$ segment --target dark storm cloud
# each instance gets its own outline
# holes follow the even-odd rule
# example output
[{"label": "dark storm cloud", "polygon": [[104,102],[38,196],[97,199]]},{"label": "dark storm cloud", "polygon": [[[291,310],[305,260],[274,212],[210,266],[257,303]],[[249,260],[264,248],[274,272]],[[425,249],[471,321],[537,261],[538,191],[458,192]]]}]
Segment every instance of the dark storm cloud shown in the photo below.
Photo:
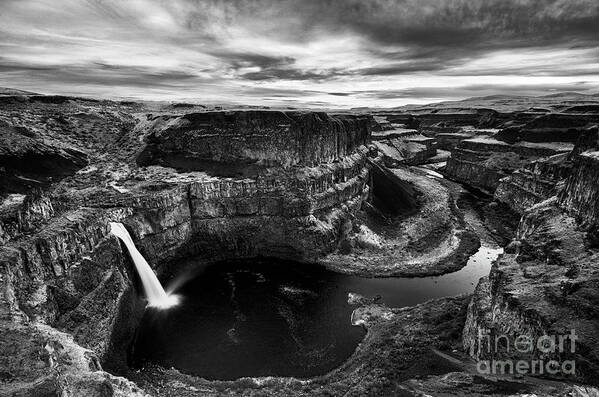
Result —
[{"label": "dark storm cloud", "polygon": [[[445,47],[480,46],[489,47],[518,46],[565,43],[574,38],[579,41],[595,42],[599,28],[599,3],[594,0],[525,0],[517,1],[495,0],[453,0],[449,1],[427,0],[408,0],[340,1],[326,3],[333,7],[332,13],[320,13],[324,22],[358,31],[381,43],[401,44],[412,44],[426,48]],[[339,9],[340,13],[335,13],[333,9]]]},{"label": "dark storm cloud", "polygon": [[250,72],[240,75],[241,78],[258,81],[263,80],[321,80],[333,77],[339,75],[339,73],[332,71],[324,71],[320,72],[312,71],[304,71],[299,69],[289,68],[267,68],[256,72]]},{"label": "dark storm cloud", "polygon": [[159,69],[161,70],[153,70],[149,68],[121,65],[107,64],[96,62],[92,64],[69,68],[65,72],[75,73],[86,72],[98,76],[131,78],[129,77],[134,76],[141,81],[153,81],[157,80],[174,81],[193,79],[197,77],[194,73],[185,72],[177,69],[171,70]]},{"label": "dark storm cloud", "polygon": [[429,62],[421,62],[393,64],[378,67],[374,67],[359,69],[354,71],[353,74],[367,76],[385,76],[402,74],[414,72],[425,72],[438,71],[442,70],[447,66],[438,61],[431,61]]},{"label": "dark storm cloud", "polygon": [[[210,53],[226,62],[233,70],[239,72],[239,77],[245,79],[258,81],[263,80],[316,80],[331,77],[335,72],[321,72],[305,71],[301,69],[293,67],[296,58],[285,56],[271,56],[252,53],[222,52],[216,52]],[[249,69],[257,69],[256,71],[243,71]]]},{"label": "dark storm cloud", "polygon": [[98,63],[93,63],[81,65],[35,66],[7,61],[0,56],[0,72],[17,76],[33,72],[40,81],[47,79],[57,79],[74,83],[99,84],[106,85],[115,84],[132,87],[142,87],[150,85],[154,86],[173,87],[184,82],[197,79],[196,75],[177,70],[153,70],[148,68],[113,65]]},{"label": "dark storm cloud", "polygon": [[251,87],[245,89],[244,92],[246,94],[258,96],[262,97],[279,98],[287,98],[291,97],[295,98],[299,98],[319,93],[318,91],[298,89],[278,89],[262,87]]},{"label": "dark storm cloud", "polygon": [[292,65],[295,61],[294,57],[280,56],[270,56],[256,53],[246,52],[230,52],[219,50],[221,51],[216,51],[210,52],[210,54],[227,62],[234,69],[238,69],[256,67],[263,69],[270,69]]},{"label": "dark storm cloud", "polygon": [[280,98],[281,102],[301,100],[313,104],[329,102],[346,106],[359,105],[359,101],[406,101],[410,99],[433,100],[476,95],[494,90],[541,93],[543,89],[570,89],[585,80],[584,90],[599,89],[599,0],[301,0],[64,0],[59,3],[46,0],[3,0],[0,6],[0,85],[10,85],[35,91],[76,92],[85,88],[89,94],[133,95],[151,99],[158,93],[170,98],[193,97],[257,103],[266,98]]},{"label": "dark storm cloud", "polygon": [[564,43],[572,39],[595,42],[599,29],[599,3],[593,0],[572,1],[556,0],[527,0],[517,1],[495,0],[455,0],[449,1],[427,0],[378,0],[372,1],[340,0],[324,2],[329,12],[319,12],[311,17],[317,18],[324,24],[339,28],[346,28],[358,31],[380,43],[393,44],[401,43],[427,47],[460,47],[465,45],[472,46],[497,47]]},{"label": "dark storm cloud", "polygon": [[[403,46],[408,50],[387,54],[391,58],[406,56],[428,59],[406,67],[391,67],[371,68],[369,74],[380,73],[384,75],[409,71],[431,71],[442,67],[442,63],[477,56],[482,52],[500,49],[570,45],[587,45],[596,46],[599,35],[599,2],[595,0],[428,0],[284,0],[278,1],[266,0],[238,1],[209,1],[202,7],[209,9],[224,7],[223,18],[231,23],[257,18],[262,25],[259,29],[286,37],[303,37],[328,33],[351,32],[361,35],[372,42],[373,52],[380,46]],[[276,21],[284,21],[293,18],[294,23],[278,25]],[[296,74],[290,73],[291,78],[296,78]],[[286,73],[279,73],[285,79]]]}]

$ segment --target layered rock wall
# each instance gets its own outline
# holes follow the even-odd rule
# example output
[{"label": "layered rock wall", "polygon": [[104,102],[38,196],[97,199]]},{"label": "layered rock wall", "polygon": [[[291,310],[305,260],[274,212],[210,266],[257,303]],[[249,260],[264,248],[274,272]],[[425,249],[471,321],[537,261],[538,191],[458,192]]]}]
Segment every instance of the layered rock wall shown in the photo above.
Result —
[{"label": "layered rock wall", "polygon": [[293,175],[264,176],[253,180],[225,180],[192,183],[189,187],[189,199],[192,231],[191,252],[224,259],[225,255],[250,256],[262,255],[306,259],[313,259],[334,249],[340,237],[340,223],[358,209],[369,194],[369,173],[366,161],[366,152],[365,148],[340,162],[302,170]]},{"label": "layered rock wall", "polygon": [[[599,345],[596,339],[598,324],[597,297],[599,252],[589,248],[589,238],[573,218],[565,214],[555,205],[558,201],[554,198],[529,209],[523,218],[515,240],[492,268],[489,278],[481,280],[469,308],[466,324],[463,335],[464,347],[477,360],[510,360],[514,363],[523,360],[531,364],[532,360],[557,361],[560,365],[566,361],[574,362],[576,374],[565,374],[561,370],[552,375],[558,378],[565,377],[592,384],[597,384],[596,374],[599,369]],[[517,338],[530,338],[533,342],[533,348],[515,349]],[[555,341],[553,347],[546,348],[537,342],[546,335]],[[575,340],[565,337],[574,333]],[[494,345],[498,337],[500,342]],[[558,343],[561,337],[564,343]]]},{"label": "layered rock wall", "polygon": [[[83,386],[95,387],[95,379],[116,390],[132,386],[102,371],[127,372],[126,352],[143,305],[138,277],[118,240],[109,234],[109,221],[124,222],[141,252],[162,277],[183,271],[171,260],[195,254],[205,262],[260,255],[312,260],[335,249],[344,231],[342,226],[370,195],[369,149],[365,145],[370,141],[370,118],[347,115],[331,116],[324,113],[260,111],[204,112],[185,115],[137,116],[138,124],[132,126],[129,112],[138,107],[110,102],[78,101],[66,98],[46,98],[44,103],[11,101],[0,112],[0,121],[23,112],[46,143],[56,136],[74,148],[86,147],[83,163],[75,155],[82,151],[67,152],[64,146],[56,146],[56,153],[75,156],[67,173],[43,186],[44,192],[32,191],[29,187],[20,194],[3,195],[0,207],[0,329],[15,337],[17,346],[29,350],[28,342],[19,338],[21,327],[49,343],[68,343],[62,336],[70,334],[77,353],[86,352],[95,366],[87,371],[66,363],[62,373],[73,371],[90,381]],[[45,375],[51,384],[58,382],[52,362],[42,362],[36,375],[11,372],[15,392],[27,390],[29,382]],[[250,175],[216,176],[205,171],[206,161],[216,165],[211,170],[233,164],[257,163],[259,171]],[[5,145],[9,158],[20,158],[30,147],[46,149],[23,138],[25,152]],[[183,170],[169,167],[171,159],[184,159],[191,169]],[[68,393],[81,385],[65,384],[51,390]],[[45,123],[47,111],[62,125],[54,131],[54,123]],[[0,363],[3,369],[25,358],[15,354],[13,361]],[[21,163],[15,163],[15,173],[28,171]],[[22,132],[11,130],[11,138]],[[10,346],[0,343],[1,350]],[[42,332],[40,326],[53,332]]]},{"label": "layered rock wall", "polygon": [[71,175],[76,171],[89,163],[85,152],[68,144],[54,142],[45,140],[34,132],[26,128],[15,126],[0,119],[0,194],[11,193],[25,193],[32,189],[47,187],[52,181],[56,181],[67,175]]},{"label": "layered rock wall", "polygon": [[572,146],[565,145],[522,143],[512,145],[492,139],[476,138],[462,141],[452,152],[452,157],[447,161],[446,173],[451,179],[468,184],[491,193],[495,191],[501,179],[507,176],[517,169],[539,158],[570,151]]},{"label": "layered rock wall", "polygon": [[[492,268],[489,278],[481,280],[471,303],[464,332],[464,346],[472,356],[478,359],[513,360],[555,360],[561,363],[568,360],[575,363],[576,374],[569,374],[571,379],[596,384],[596,375],[599,368],[599,344],[596,339],[599,317],[597,291],[599,287],[599,254],[595,230],[599,221],[597,201],[598,172],[599,168],[598,153],[592,150],[597,137],[592,134],[582,142],[578,142],[572,153],[552,157],[528,166],[529,175],[518,172],[503,180],[495,195],[523,213],[515,239]],[[522,352],[514,349],[514,343],[519,336],[531,337],[535,341],[547,335],[556,339],[572,333],[576,334],[576,341],[569,340],[566,347],[546,350],[536,346],[532,351]],[[502,346],[489,349],[481,345],[481,335],[506,337],[512,350]],[[534,203],[549,196],[545,201]],[[557,377],[565,375],[560,371]],[[526,196],[522,191],[531,193]]]},{"label": "layered rock wall", "polygon": [[340,160],[368,142],[370,135],[370,118],[346,115],[330,116],[325,113],[262,111],[232,111],[195,113],[173,118],[164,116],[155,121],[153,131],[148,138],[148,146],[138,160],[142,165],[154,164],[158,161],[168,164],[170,155],[178,156],[200,160],[208,160],[222,162],[258,162],[287,167],[297,165],[311,166]]},{"label": "layered rock wall", "polygon": [[599,122],[599,116],[595,114],[587,114],[583,115],[574,113],[550,113],[535,117],[534,119],[529,121],[518,120],[524,124],[509,126],[500,131],[495,137],[500,140],[510,143],[522,141],[533,142],[565,142],[576,143],[581,136],[585,133],[588,127]]},{"label": "layered rock wall", "polygon": [[585,225],[599,225],[599,151],[585,151],[575,157],[572,173],[566,181],[565,187],[563,191],[560,195],[560,203],[567,211],[575,216]]},{"label": "layered rock wall", "polygon": [[571,172],[571,163],[567,161],[568,153],[563,153],[538,160],[526,165],[522,168],[515,171],[507,177],[501,179],[494,194],[494,199],[500,202],[507,204],[511,209],[520,214],[532,206],[546,200],[555,195],[563,188],[564,182]]}]

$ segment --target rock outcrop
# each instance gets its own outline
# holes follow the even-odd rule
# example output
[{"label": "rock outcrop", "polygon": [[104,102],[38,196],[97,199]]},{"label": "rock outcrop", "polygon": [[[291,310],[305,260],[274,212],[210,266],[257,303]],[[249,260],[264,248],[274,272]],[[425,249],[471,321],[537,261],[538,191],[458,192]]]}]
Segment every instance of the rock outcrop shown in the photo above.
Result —
[{"label": "rock outcrop", "polygon": [[567,211],[580,220],[583,225],[599,225],[599,151],[584,151],[576,156],[573,162],[572,173],[566,180],[564,189],[560,194],[560,203]]},{"label": "rock outcrop", "polygon": [[519,214],[523,214],[525,210],[554,196],[564,187],[565,180],[571,171],[571,164],[568,160],[569,153],[563,153],[533,161],[500,180],[494,194],[495,200],[506,204],[513,210]]},{"label": "rock outcrop", "polygon": [[510,126],[501,130],[495,137],[509,143],[513,143],[521,141],[534,142],[566,142],[575,143],[587,128],[599,122],[599,115],[593,113],[584,115],[576,113],[570,113],[568,109],[568,113],[550,113],[538,116],[529,121],[517,126]]},{"label": "rock outcrop", "polygon": [[[517,362],[550,361],[575,363],[576,373],[539,373],[539,367],[533,375],[596,384],[599,362],[597,335],[597,289],[599,285],[598,204],[599,137],[597,129],[596,97],[569,95],[545,96],[537,99],[492,97],[462,102],[463,106],[482,107],[491,105],[498,111],[486,113],[484,117],[475,117],[472,111],[455,112],[456,104],[447,103],[420,107],[405,107],[401,113],[412,116],[412,128],[437,139],[439,146],[453,151],[444,172],[448,177],[494,196],[493,208],[504,208],[515,221],[522,216],[515,236],[503,236],[513,240],[495,264],[488,278],[481,280],[471,301],[463,334],[464,349],[479,363],[486,360]],[[560,351],[536,347],[524,353],[515,349],[514,344],[520,336],[531,337],[535,342],[542,337],[563,338],[565,345]],[[572,344],[566,337],[573,329],[578,339]],[[578,99],[589,104],[573,106]],[[493,346],[495,338],[499,338],[498,346]]]},{"label": "rock outcrop", "polygon": [[72,336],[42,324],[13,323],[9,324],[1,323],[0,328],[3,336],[0,340],[0,368],[2,369],[0,381],[0,393],[4,396],[52,396],[56,395],[100,397],[114,396],[131,397],[148,397],[147,393],[134,383],[127,379],[111,375],[103,371],[94,352],[84,348],[74,342]]},{"label": "rock outcrop", "polygon": [[375,268],[378,275],[395,276],[422,276],[447,273],[462,268],[470,255],[479,248],[479,240],[473,231],[468,227],[456,205],[457,197],[443,180],[423,170],[411,169],[388,169],[375,163],[373,170],[373,201],[365,204],[344,226],[348,231],[338,250],[328,255],[319,262],[340,272],[370,275]]},{"label": "rock outcrop", "polygon": [[373,134],[373,141],[377,148],[383,155],[383,160],[385,165],[392,168],[401,165],[414,165],[425,164],[432,158],[437,155],[437,144],[435,139],[419,134],[416,130],[402,129],[393,129]]},{"label": "rock outcrop", "polygon": [[[597,290],[599,286],[599,253],[596,234],[598,222],[597,192],[599,164],[593,147],[596,140],[596,129],[579,146],[564,158],[550,158],[530,167],[531,177],[520,181],[520,192],[529,183],[532,199],[509,200],[524,213],[515,238],[494,266],[488,279],[481,280],[470,306],[464,334],[464,346],[476,359],[515,360],[539,360],[575,363],[575,372],[570,378],[592,384],[597,384],[596,374],[599,369],[599,344],[596,338],[599,321]],[[528,335],[536,341],[545,335],[556,339],[576,334],[576,340],[568,339],[566,345],[546,349],[539,345],[525,352],[514,350],[514,343],[520,335]],[[507,342],[489,349],[482,345],[479,335],[502,336]],[[519,174],[511,177],[510,183],[516,183]],[[539,203],[533,204],[547,195],[553,196]],[[542,376],[552,376],[551,372]]]},{"label": "rock outcrop", "polygon": [[573,149],[573,145],[569,144],[520,142],[512,144],[489,138],[476,138],[462,141],[452,152],[452,157],[447,161],[446,173],[449,178],[462,182],[492,194],[498,186],[501,179],[509,175],[516,170],[523,167],[535,160],[561,153],[567,153]]},{"label": "rock outcrop", "polygon": [[87,155],[81,150],[67,144],[45,140],[33,131],[21,126],[15,126],[0,119],[0,194],[15,193],[25,193],[35,188],[47,187],[51,182],[59,180],[67,175],[71,175],[88,163]]},{"label": "rock outcrop", "polygon": [[[596,339],[596,331],[598,326],[597,299],[599,251],[589,248],[592,244],[588,235],[574,220],[559,209],[554,198],[529,210],[523,218],[515,241],[494,266],[488,279],[481,280],[471,304],[464,333],[464,345],[471,355],[477,359],[514,360],[526,360],[529,364],[532,360],[557,361],[561,365],[567,361],[574,361],[577,373],[570,378],[596,385],[596,374],[599,367],[599,345]],[[558,341],[575,332],[576,342],[566,338],[563,347],[559,345],[546,349],[536,344],[545,334]],[[528,351],[519,351],[514,348],[516,339],[522,335],[533,338],[535,346]],[[491,348],[487,348],[486,335],[491,338]],[[494,345],[496,338],[503,338],[498,347]]]},{"label": "rock outcrop", "polygon": [[311,166],[338,161],[351,154],[360,146],[367,144],[370,138],[369,118],[346,115],[329,116],[325,113],[303,112],[255,111],[232,111],[228,112],[207,112],[187,114],[179,117],[163,116],[153,120],[150,133],[147,138],[147,145],[137,161],[142,165],[150,165],[158,163],[168,165],[172,162],[175,166],[185,160],[191,163],[199,164],[203,161],[240,164],[257,162],[263,165],[278,165],[286,168],[297,165]]},{"label": "rock outcrop", "polygon": [[[580,348],[572,357],[582,364],[575,380],[595,383],[597,368],[597,183],[596,137],[583,130],[573,151],[570,142],[526,142],[528,135],[502,136],[504,140],[479,137],[481,130],[514,127],[513,114],[483,109],[381,113],[376,124],[370,116],[292,111],[221,111],[191,104],[166,105],[103,101],[23,93],[1,96],[0,120],[4,141],[0,140],[2,190],[0,202],[0,387],[10,395],[227,395],[400,394],[404,393],[482,395],[508,390],[524,394],[575,393],[579,386],[488,378],[473,372],[468,358],[457,351],[462,344],[477,359],[485,356],[474,339],[479,330],[495,329],[514,337],[517,330],[538,334],[563,332],[573,325],[580,334]],[[473,139],[459,140],[445,171],[454,179],[497,194],[496,198],[524,214],[516,239],[497,263],[488,280],[481,282],[471,303],[468,297],[448,298],[405,309],[393,309],[364,299],[353,315],[354,323],[366,327],[369,333],[350,360],[331,373],[308,380],[269,378],[211,382],[157,367],[131,374],[127,365],[127,350],[144,307],[138,277],[118,240],[109,234],[108,222],[123,222],[141,251],[162,279],[184,272],[177,259],[192,255],[202,264],[232,258],[269,256],[321,263],[340,272],[367,275],[425,276],[459,269],[480,243],[459,209],[454,184],[427,170],[406,167],[388,168],[397,152],[405,164],[432,160],[437,134],[477,129]],[[518,126],[532,121],[541,114],[533,110],[518,115]],[[370,127],[379,129],[376,146],[370,144]],[[44,168],[31,168],[28,159],[41,159]]]},{"label": "rock outcrop", "polygon": [[[131,103],[23,96],[5,100],[2,120],[19,113],[25,126],[62,154],[58,141],[74,149],[70,154],[85,153],[68,171],[38,188],[28,187],[15,193],[4,191],[0,208],[0,264],[3,293],[0,298],[1,326],[13,337],[2,349],[31,352],[31,346],[46,345],[66,354],[90,358],[69,362],[61,354],[37,364],[28,352],[2,362],[2,369],[13,394],[44,390],[54,393],[95,395],[109,388],[108,395],[145,393],[115,374],[128,374],[127,350],[143,308],[138,277],[117,239],[109,234],[109,221],[124,222],[140,250],[163,279],[188,269],[179,268],[176,259],[192,255],[205,263],[234,258],[269,256],[321,263],[340,271],[373,275],[394,274],[418,275],[438,274],[460,268],[478,245],[478,239],[468,230],[455,207],[451,190],[422,171],[396,170],[391,172],[383,164],[381,153],[370,145],[370,117],[305,112],[231,111],[180,114],[145,108]],[[398,224],[408,215],[405,233],[417,232],[412,240],[402,235],[384,239],[368,227],[382,220]],[[40,370],[25,374],[16,368],[26,362]],[[431,138],[411,136],[426,148],[433,149]],[[400,263],[389,263],[387,259],[408,254]],[[382,256],[381,249],[395,245],[395,249]],[[367,267],[360,265],[358,255],[365,255]],[[23,339],[22,334],[31,334],[34,339]]]},{"label": "rock outcrop", "polygon": [[[584,182],[585,178],[592,178],[594,166],[587,161],[599,147],[597,126],[594,126],[583,131],[578,138],[572,151],[536,160],[515,171],[510,175],[500,180],[494,196],[497,201],[504,203],[517,213],[522,214],[528,208],[557,195],[568,201],[574,199],[581,194],[570,191],[565,192],[563,188],[573,189],[576,184],[586,184],[584,190],[588,192],[592,191],[594,185],[591,180]],[[567,206],[580,208],[588,206],[579,204],[568,204]],[[582,152],[587,152],[584,156],[580,156]],[[583,164],[587,164],[586,168]]]},{"label": "rock outcrop", "polygon": [[[277,256],[311,261],[336,249],[344,229],[340,226],[370,197],[369,133],[369,117],[305,112],[243,111],[194,113],[148,116],[148,110],[136,104],[66,98],[67,97],[4,97],[0,120],[9,120],[2,148],[2,169],[11,181],[49,173],[43,184],[10,186],[3,194],[0,210],[0,264],[3,293],[0,299],[1,325],[11,337],[1,346],[9,361],[3,361],[1,371],[11,384],[11,393],[23,393],[38,388],[57,394],[92,395],[103,387],[113,390],[110,395],[142,393],[129,382],[103,372],[127,373],[126,353],[143,307],[137,275],[115,236],[109,236],[109,221],[124,222],[140,250],[163,277],[182,271],[169,265],[171,259],[198,254],[210,262],[232,257]],[[23,332],[33,335],[57,351],[57,358],[37,364],[24,355],[11,356],[6,349],[29,351],[34,339],[22,339]],[[61,348],[69,355],[90,355],[93,364],[64,361]],[[252,172],[224,176],[213,173],[232,164]],[[24,374],[16,367],[36,366],[40,371]],[[13,125],[19,119],[23,125]]]}]

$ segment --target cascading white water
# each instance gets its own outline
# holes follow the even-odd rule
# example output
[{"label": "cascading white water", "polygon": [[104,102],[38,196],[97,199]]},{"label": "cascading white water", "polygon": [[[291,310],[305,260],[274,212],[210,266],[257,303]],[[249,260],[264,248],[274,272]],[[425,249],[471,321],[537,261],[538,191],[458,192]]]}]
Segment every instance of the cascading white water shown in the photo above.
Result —
[{"label": "cascading white water", "polygon": [[179,301],[178,295],[169,295],[164,289],[153,271],[145,259],[137,249],[129,233],[122,223],[110,222],[111,233],[121,239],[127,248],[134,263],[141,280],[148,302],[149,306],[163,309],[175,306]]}]

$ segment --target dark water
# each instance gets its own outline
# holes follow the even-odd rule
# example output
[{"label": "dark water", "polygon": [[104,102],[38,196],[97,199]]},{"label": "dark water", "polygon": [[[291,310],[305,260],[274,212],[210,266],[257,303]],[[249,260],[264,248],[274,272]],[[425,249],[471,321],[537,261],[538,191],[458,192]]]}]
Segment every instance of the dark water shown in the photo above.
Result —
[{"label": "dark water", "polygon": [[284,376],[307,377],[323,374],[337,367],[351,355],[365,334],[363,328],[352,325],[350,319],[354,307],[348,304],[348,294],[352,292],[367,296],[380,295],[383,302],[393,307],[411,306],[434,298],[471,292],[479,278],[488,274],[492,262],[501,250],[482,247],[461,271],[439,277],[370,279],[334,273],[320,267],[279,260],[260,260],[220,263],[208,267],[175,290],[184,299],[178,307],[163,311],[148,308],[141,322],[132,357],[134,367],[150,362],[210,379],[233,379],[245,376]]},{"label": "dark water", "polygon": [[214,264],[185,284],[176,292],[183,297],[183,304],[166,311],[148,310],[144,315],[134,350],[135,362],[152,361],[167,367],[172,366],[184,372],[212,379],[232,379],[244,376],[287,375],[306,377],[327,372],[349,357],[364,335],[364,329],[350,325],[352,307],[347,304],[347,293],[341,276],[318,267],[277,260],[254,260],[250,261]]}]

